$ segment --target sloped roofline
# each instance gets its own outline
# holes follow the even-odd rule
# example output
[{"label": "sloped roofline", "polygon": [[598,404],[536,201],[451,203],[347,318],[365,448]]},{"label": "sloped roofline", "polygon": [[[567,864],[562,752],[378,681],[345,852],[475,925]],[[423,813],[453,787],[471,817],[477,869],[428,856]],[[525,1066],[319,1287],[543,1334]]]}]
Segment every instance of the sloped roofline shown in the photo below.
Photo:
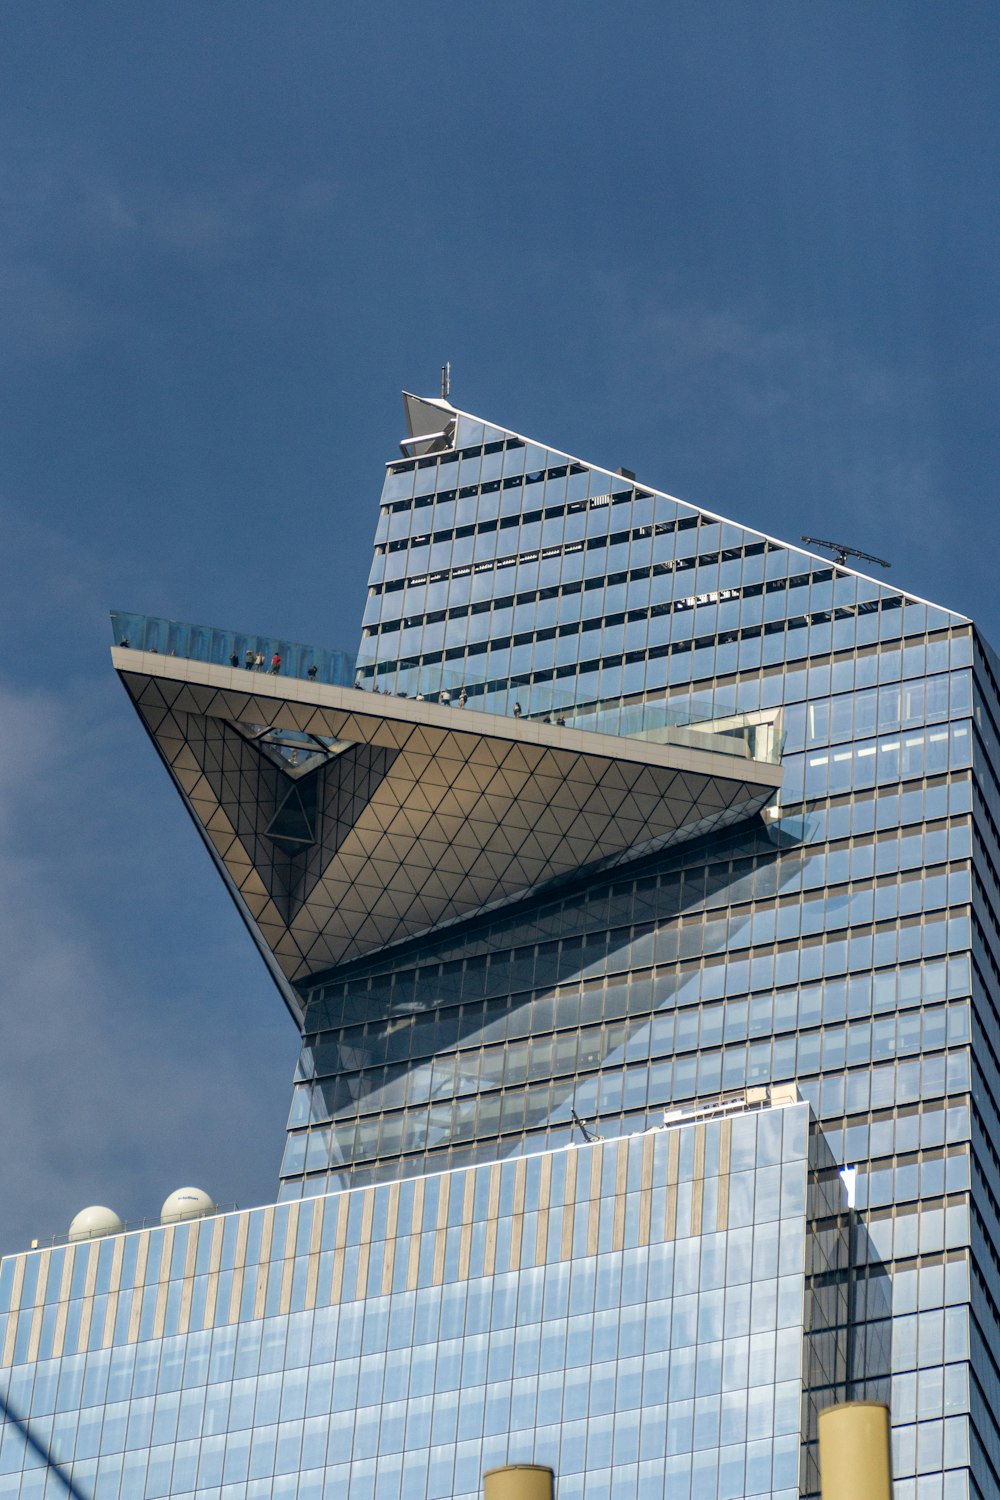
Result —
[{"label": "sloped roofline", "polygon": [[[962,623],[973,624],[972,618],[932,600],[927,599],[901,587],[896,587],[859,570],[816,553],[807,547],[772,535],[756,528],[683,500],[636,478],[634,482],[658,497],[717,522],[750,532],[784,549],[796,551],[840,572],[854,576],[901,595],[911,601],[946,613]],[[466,411],[438,398],[416,397],[404,392],[404,401],[407,396],[480,424],[557,455],[570,461],[583,464],[588,468],[607,475],[612,479],[622,479],[621,475],[600,465],[498,424],[481,416]],[[387,467],[402,460],[387,460]]]}]

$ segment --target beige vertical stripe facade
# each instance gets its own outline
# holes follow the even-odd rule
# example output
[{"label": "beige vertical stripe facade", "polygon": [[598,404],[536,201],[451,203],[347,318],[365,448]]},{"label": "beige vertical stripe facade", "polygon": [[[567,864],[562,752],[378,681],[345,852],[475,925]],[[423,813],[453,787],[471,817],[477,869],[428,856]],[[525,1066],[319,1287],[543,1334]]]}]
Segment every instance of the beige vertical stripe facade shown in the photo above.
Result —
[{"label": "beige vertical stripe facade", "polygon": [[704,1197],[705,1150],[706,1146],[705,1126],[701,1124],[694,1127],[693,1173],[689,1233],[696,1236],[701,1233]]},{"label": "beige vertical stripe facade", "polygon": [[492,1276],[495,1270],[497,1241],[497,1228],[499,1209],[501,1170],[499,1164],[492,1164],[489,1169],[489,1185],[486,1236],[484,1254],[484,1276]]},{"label": "beige vertical stripe facade", "polygon": [[[191,1331],[199,1262],[208,1277],[199,1328],[237,1322],[244,1306],[257,1318],[265,1316],[271,1274],[278,1278],[278,1313],[291,1312],[301,1216],[311,1214],[301,1305],[307,1308],[389,1294],[399,1284],[412,1291],[418,1286],[428,1192],[436,1192],[434,1215],[428,1223],[430,1284],[441,1285],[448,1274],[463,1280],[572,1258],[577,1221],[586,1231],[583,1254],[647,1245],[661,1237],[668,1239],[728,1228],[733,1120],[727,1118],[710,1127],[701,1122],[672,1131],[566,1148],[557,1164],[552,1154],[460,1170],[437,1177],[344,1192],[328,1200],[299,1201],[236,1215],[232,1285],[221,1305],[223,1239],[231,1215],[114,1238],[106,1303],[99,1310],[100,1328],[93,1328],[101,1240],[67,1246],[59,1273],[50,1251],[40,1252],[38,1283],[32,1307],[23,1309],[20,1348],[30,1360],[112,1345],[118,1320],[126,1245],[135,1243],[135,1267],[125,1341],[136,1343],[142,1326],[152,1336]],[[11,1307],[0,1359],[7,1367],[13,1362],[27,1257],[18,1257],[13,1268]],[[385,1235],[374,1263],[375,1286],[369,1287],[377,1195],[385,1193]],[[708,1128],[718,1130],[718,1174],[713,1153],[711,1176],[718,1179],[713,1201],[705,1192]],[[71,1289],[83,1275],[83,1295],[72,1349],[66,1342]],[[187,1235],[181,1277],[171,1299],[170,1269],[178,1233]],[[251,1222],[260,1215],[260,1263],[246,1265]],[[55,1309],[52,1348],[40,1349],[46,1307]],[[602,1185],[611,1184],[610,1219],[601,1241]],[[486,1186],[486,1221],[474,1222],[477,1183]],[[156,1282],[146,1286],[153,1234],[159,1238]],[[352,1204],[359,1229],[356,1248],[346,1243]],[[322,1251],[326,1214],[336,1216],[326,1251]],[[692,1167],[680,1180],[682,1138]],[[498,1265],[498,1241],[509,1233],[509,1251]],[[511,1195],[501,1219],[501,1187],[505,1180]],[[537,1198],[527,1199],[529,1174],[537,1181]],[[629,1162],[635,1163],[629,1197]],[[168,1306],[176,1312],[166,1329]]]},{"label": "beige vertical stripe facade", "polygon": [[63,1266],[63,1272],[60,1285],[59,1298],[61,1302],[68,1302],[71,1293],[74,1261],[73,1247],[67,1251]]},{"label": "beige vertical stripe facade", "polygon": [[616,1145],[617,1157],[615,1171],[615,1190],[611,1250],[618,1251],[624,1247],[625,1231],[626,1197],[628,1158],[628,1140],[620,1140]]},{"label": "beige vertical stripe facade", "polygon": [[464,1173],[462,1196],[462,1223],[460,1239],[458,1276],[462,1280],[469,1279],[473,1231],[472,1226],[474,1207],[475,1187],[475,1175],[470,1169]]},{"label": "beige vertical stripe facade", "polygon": [[68,1304],[71,1290],[74,1259],[74,1247],[69,1247],[65,1256],[59,1294],[60,1304],[57,1312],[53,1338],[53,1356],[59,1357],[63,1351],[68,1312]]},{"label": "beige vertical stripe facade", "polygon": [[86,1259],[86,1271],[84,1280],[83,1301],[79,1331],[75,1349],[65,1349],[66,1354],[85,1351],[89,1341],[97,1273],[97,1262],[100,1246],[98,1241],[94,1240],[79,1248],[85,1251]]},{"label": "beige vertical stripe facade", "polygon": [[560,1253],[561,1260],[569,1260],[572,1255],[576,1200],[577,1172],[579,1157],[578,1151],[574,1148],[567,1151],[566,1162],[565,1185],[563,1205],[563,1216]]},{"label": "beige vertical stripe facade", "polygon": [[161,1252],[158,1272],[159,1280],[153,1326],[153,1336],[157,1338],[162,1337],[164,1330],[167,1299],[169,1288],[169,1277],[174,1239],[178,1229],[173,1224],[162,1231]]},{"label": "beige vertical stripe facade", "polygon": [[400,1187],[398,1182],[391,1185],[388,1193],[386,1239],[382,1271],[381,1295],[391,1294],[394,1272],[398,1226]]},{"label": "beige vertical stripe facade", "polygon": [[534,1264],[539,1265],[545,1262],[547,1257],[552,1175],[552,1156],[542,1156],[540,1168],[538,1218],[534,1250]]},{"label": "beige vertical stripe facade", "polygon": [[289,1209],[284,1246],[281,1252],[284,1259],[282,1278],[279,1299],[279,1313],[286,1314],[291,1310],[292,1287],[294,1271],[294,1252],[297,1241],[298,1229],[301,1207],[300,1202],[291,1202]]},{"label": "beige vertical stripe facade", "polygon": [[225,1221],[222,1217],[214,1221],[209,1260],[205,1310],[203,1326],[210,1327],[215,1325],[224,1228]]},{"label": "beige vertical stripe facade", "polygon": [[507,1270],[520,1270],[521,1262],[521,1243],[523,1231],[525,1195],[527,1168],[526,1159],[522,1157],[515,1163],[514,1180],[513,1204],[511,1220],[509,1257]]},{"label": "beige vertical stripe facade", "polygon": [[121,1287],[121,1277],[124,1258],[125,1242],[125,1236],[118,1236],[115,1240],[112,1256],[109,1290],[113,1293],[117,1293]]},{"label": "beige vertical stripe facade", "polygon": [[127,1333],[127,1343],[133,1343],[138,1341],[143,1296],[142,1289],[145,1279],[151,1231],[146,1230],[139,1232],[135,1276],[135,1290],[133,1296]]},{"label": "beige vertical stripe facade", "polygon": [[249,1217],[241,1220],[238,1225],[234,1257],[233,1279],[230,1293],[228,1313],[224,1321],[228,1324],[236,1323],[239,1319],[243,1288],[243,1279],[245,1272],[246,1253],[249,1231]]},{"label": "beige vertical stripe facade", "polygon": [[104,1347],[109,1347],[113,1342],[115,1324],[117,1319],[122,1266],[124,1256],[125,1240],[124,1236],[118,1236],[115,1241],[112,1259],[110,1282],[110,1293],[107,1305],[102,1343]]},{"label": "beige vertical stripe facade", "polygon": [[729,1221],[729,1179],[731,1155],[732,1121],[728,1119],[722,1121],[720,1133],[720,1151],[716,1227],[718,1231],[727,1230]]},{"label": "beige vertical stripe facade", "polygon": [[423,1179],[417,1179],[414,1187],[412,1213],[412,1225],[407,1269],[406,1290],[413,1290],[417,1288],[420,1250],[420,1242],[425,1184]]},{"label": "beige vertical stripe facade", "polygon": [[[256,1281],[252,1317],[256,1319],[263,1318],[265,1311],[275,1213],[273,1206],[263,1210],[260,1258],[256,1271]],[[253,1267],[247,1267],[243,1275],[252,1277],[255,1273]]]},{"label": "beige vertical stripe facade", "polygon": [[[37,1360],[41,1333],[41,1326],[44,1313],[44,1304],[38,1303],[31,1313],[31,1326],[26,1357],[28,1362],[33,1362]],[[28,1316],[27,1312],[21,1316]]]},{"label": "beige vertical stripe facade", "polygon": [[331,1301],[338,1304],[342,1297],[349,1202],[348,1195],[344,1194],[340,1199],[334,1239],[334,1253],[331,1288]]},{"label": "beige vertical stripe facade", "polygon": [[40,1257],[39,1269],[35,1295],[36,1303],[32,1318],[28,1343],[27,1358],[30,1363],[37,1360],[48,1275],[51,1258],[51,1251]]},{"label": "beige vertical stripe facade", "polygon": [[600,1192],[605,1146],[601,1143],[594,1146],[591,1163],[587,1237],[586,1252],[589,1255],[597,1254],[599,1241],[600,1205]]},{"label": "beige vertical stripe facade", "polygon": [[190,1321],[194,1290],[194,1279],[201,1233],[209,1236],[210,1230],[209,1224],[193,1222],[190,1227],[185,1254],[177,1329],[178,1334],[190,1331]]},{"label": "beige vertical stripe facade", "polygon": [[[10,1304],[12,1309],[20,1307],[26,1264],[26,1258],[21,1258],[16,1262],[13,1275]],[[8,1320],[3,1353],[3,1365],[9,1365],[13,1363],[17,1329],[17,1319],[12,1316]],[[67,1251],[67,1259],[71,1258],[72,1251]]]},{"label": "beige vertical stripe facade", "polygon": [[362,1211],[358,1265],[354,1296],[360,1300],[367,1294],[368,1274],[371,1246],[371,1233],[374,1213],[375,1197],[374,1189],[369,1188],[364,1191],[362,1198]]},{"label": "beige vertical stripe facade", "polygon": [[655,1137],[647,1134],[643,1140],[641,1168],[641,1186],[638,1234],[638,1244],[643,1247],[650,1243],[655,1145]]},{"label": "beige vertical stripe facade", "polygon": [[434,1250],[432,1268],[432,1285],[442,1285],[444,1278],[444,1273],[450,1198],[451,1176],[445,1175],[440,1179],[438,1207],[435,1228]]},{"label": "beige vertical stripe facade", "polygon": [[677,1211],[679,1164],[679,1137],[676,1132],[670,1134],[668,1147],[664,1238],[668,1241],[675,1240],[677,1231]]},{"label": "beige vertical stripe facade", "polygon": [[313,1310],[317,1303],[317,1294],[324,1219],[324,1199],[318,1198],[313,1200],[313,1215],[309,1239],[304,1306],[306,1310]]}]

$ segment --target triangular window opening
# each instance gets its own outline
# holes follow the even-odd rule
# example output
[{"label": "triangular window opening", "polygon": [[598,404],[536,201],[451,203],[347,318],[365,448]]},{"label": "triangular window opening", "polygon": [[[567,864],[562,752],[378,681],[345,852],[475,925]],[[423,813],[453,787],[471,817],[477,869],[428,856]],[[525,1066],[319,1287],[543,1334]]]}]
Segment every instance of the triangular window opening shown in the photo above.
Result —
[{"label": "triangular window opening", "polygon": [[244,738],[250,742],[289,777],[302,778],[334,757],[354,747],[353,742],[343,741],[302,731],[256,724],[246,721],[236,721],[233,726]]},{"label": "triangular window opening", "polygon": [[285,854],[294,855],[303,852],[316,843],[316,782],[312,779],[290,786],[278,808],[264,831],[266,837],[270,838]]}]

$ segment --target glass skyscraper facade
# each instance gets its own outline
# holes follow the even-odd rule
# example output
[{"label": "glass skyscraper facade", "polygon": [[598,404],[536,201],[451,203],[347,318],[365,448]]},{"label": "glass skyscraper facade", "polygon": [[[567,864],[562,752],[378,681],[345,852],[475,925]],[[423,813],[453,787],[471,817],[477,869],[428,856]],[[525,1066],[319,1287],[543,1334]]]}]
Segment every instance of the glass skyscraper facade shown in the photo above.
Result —
[{"label": "glass skyscraper facade", "polygon": [[544,1462],[558,1473],[559,1497],[764,1496],[792,1500],[813,1485],[812,1412],[843,1389],[847,1374],[850,1233],[835,1168],[805,1104],[789,1104],[407,1181],[42,1251],[4,1263],[6,1344],[13,1352],[6,1401],[28,1423],[36,1448],[9,1422],[0,1454],[0,1495],[42,1497],[67,1492],[42,1455],[49,1454],[79,1494],[109,1496],[373,1497],[378,1500],[472,1500],[486,1468],[510,1461]]},{"label": "glass skyscraper facade", "polygon": [[[823,1316],[798,1296],[794,1384],[805,1404],[789,1428],[790,1394],[773,1401],[770,1434],[704,1421],[709,1441],[670,1446],[704,1392],[662,1379],[657,1400],[624,1401],[616,1374],[596,1407],[567,1406],[566,1360],[522,1377],[559,1386],[561,1407],[531,1386],[532,1423],[464,1394],[494,1377],[448,1386],[474,1431],[386,1449],[368,1427],[349,1477],[343,1457],[206,1479],[159,1489],[102,1486],[98,1449],[80,1457],[85,1495],[464,1495],[478,1492],[475,1466],[512,1460],[552,1464],[560,1496],[723,1497],[812,1493],[809,1410],[838,1394],[890,1396],[896,1500],[956,1500],[1000,1495],[996,1348],[1000,1346],[1000,1123],[997,1119],[1000,665],[970,620],[900,590],[436,402],[408,397],[403,456],[387,464],[354,686],[337,656],[296,645],[291,677],[233,665],[250,637],[117,617],[115,665],[303,1033],[277,1208],[200,1223],[198,1244],[238,1222],[326,1226],[278,1233],[272,1272],[229,1296],[226,1337],[262,1339],[270,1317],[318,1316],[322,1256],[348,1250],[336,1205],[370,1203],[367,1245],[430,1193],[440,1217],[423,1225],[412,1287],[383,1251],[379,1284],[355,1282],[365,1309],[422,1289],[427,1255],[442,1288],[471,1279],[472,1249],[434,1250],[431,1239],[467,1224],[488,1243],[531,1214],[534,1247],[553,1246],[552,1205],[524,1207],[543,1181],[565,1193],[570,1160],[660,1161],[666,1141],[798,1127],[795,1162],[805,1161],[808,1111],[817,1150],[846,1172],[855,1207],[847,1218],[827,1170],[824,1207],[795,1207],[804,1252],[780,1274],[809,1278],[825,1256]],[[645,1253],[636,1360],[651,1360],[672,1285],[653,1282],[652,1231],[636,1203],[614,1210],[638,1165],[594,1185],[596,1235],[561,1229],[560,1256],[515,1254],[475,1273],[512,1300],[512,1338],[556,1260],[571,1289],[578,1257]],[[169,1300],[187,1307],[184,1337],[207,1337],[209,1302],[167,1285],[154,1312],[98,1313],[105,1341],[85,1348],[166,1357]],[[56,1348],[41,1332],[72,1313],[43,1310],[9,1324],[2,1356],[14,1409]],[[783,1219],[778,1177],[764,1177],[745,1229]],[[487,1214],[481,1199],[520,1175],[519,1206]],[[12,1459],[0,1495],[40,1495],[37,1461],[15,1484]],[[723,1346],[731,1335],[708,1315],[687,1347]],[[326,1331],[294,1367],[340,1362]],[[757,1110],[762,1094],[789,1084],[805,1103]],[[60,1273],[58,1307],[100,1292]],[[727,1235],[714,1201],[690,1236]],[[190,1444],[268,1425],[251,1422],[188,1434]],[[660,1130],[665,1113],[708,1111],[701,1123]],[[3,1272],[22,1301],[33,1257]],[[201,1265],[192,1249],[191,1285],[237,1267]],[[93,1250],[122,1266],[128,1235]],[[809,1341],[820,1326],[833,1330],[814,1369]],[[726,1175],[714,1144],[697,1176]],[[736,1431],[741,1454],[722,1459],[720,1431]],[[751,1101],[738,1120],[712,1120],[736,1100]],[[84,1359],[80,1331],[61,1358]],[[149,642],[184,641],[176,659]],[[750,1448],[767,1439],[772,1469]]]}]

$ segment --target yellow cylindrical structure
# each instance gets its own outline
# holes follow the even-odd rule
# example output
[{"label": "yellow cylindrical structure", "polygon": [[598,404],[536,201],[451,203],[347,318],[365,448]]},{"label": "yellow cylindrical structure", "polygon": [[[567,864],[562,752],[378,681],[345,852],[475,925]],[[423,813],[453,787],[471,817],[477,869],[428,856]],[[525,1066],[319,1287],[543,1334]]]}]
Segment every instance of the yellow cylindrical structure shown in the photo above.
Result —
[{"label": "yellow cylindrical structure", "polygon": [[487,1471],[484,1476],[485,1500],[553,1500],[553,1490],[554,1474],[552,1469],[535,1465],[509,1465]]},{"label": "yellow cylindrical structure", "polygon": [[830,1406],[819,1413],[818,1424],[822,1500],[891,1500],[890,1443],[889,1408],[882,1402],[856,1401]]}]

